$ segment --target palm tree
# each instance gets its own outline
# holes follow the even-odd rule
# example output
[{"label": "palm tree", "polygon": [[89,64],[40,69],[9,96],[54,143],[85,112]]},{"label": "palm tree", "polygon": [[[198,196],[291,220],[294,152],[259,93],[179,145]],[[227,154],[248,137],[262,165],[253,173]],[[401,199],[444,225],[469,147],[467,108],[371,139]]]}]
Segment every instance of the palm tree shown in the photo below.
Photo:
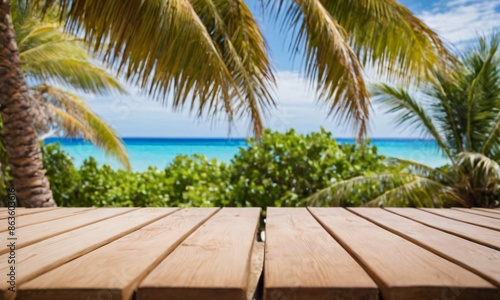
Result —
[{"label": "palm tree", "polygon": [[436,80],[414,91],[385,84],[376,85],[373,94],[375,100],[388,108],[387,113],[394,115],[398,125],[415,129],[434,139],[443,155],[449,159],[450,164],[436,169],[411,161],[393,159],[393,161],[408,165],[407,172],[395,174],[378,174],[360,177],[338,183],[313,195],[307,200],[314,205],[341,205],[355,186],[382,185],[383,193],[370,201],[367,205],[406,206],[440,206],[454,204],[460,204],[467,207],[478,206],[490,207],[500,204],[500,57],[499,53],[500,35],[496,34],[490,38],[480,36],[478,45],[467,49],[460,57],[460,63],[449,73],[437,72]]},{"label": "palm tree", "polygon": [[[155,97],[165,101],[168,94],[174,95],[171,104],[175,108],[188,107],[198,115],[224,115],[230,122],[235,117],[248,117],[254,133],[258,137],[262,132],[264,114],[275,105],[273,94],[275,82],[266,44],[253,16],[243,0],[108,0],[33,0],[28,2],[38,11],[46,11],[55,6],[59,7],[59,17],[66,22],[66,29],[81,36],[94,47],[106,64],[117,67],[117,72]],[[404,7],[392,0],[329,1],[321,0],[260,0],[264,8],[277,14],[294,36],[291,48],[304,54],[304,73],[317,83],[318,98],[329,107],[330,113],[339,113],[343,121],[349,122],[360,136],[365,135],[369,108],[369,99],[363,76],[363,66],[376,67],[381,75],[406,81],[428,79],[433,69],[449,56],[438,36]],[[10,2],[25,4],[22,0],[2,0],[0,10],[0,102],[4,124],[4,134],[15,187],[21,204],[33,206],[49,205],[51,197],[49,186],[45,178],[35,134],[35,129],[29,114],[28,89],[20,66],[18,49],[14,41],[14,30],[10,15]]]},{"label": "palm tree", "polygon": [[[13,7],[12,12],[13,22],[16,33],[16,40],[19,48],[23,73],[29,84],[30,104],[33,109],[33,117],[39,140],[56,133],[68,137],[82,137],[116,158],[126,169],[130,169],[130,164],[127,153],[122,141],[112,128],[94,114],[82,99],[70,92],[47,83],[68,87],[83,93],[100,94],[112,92],[126,93],[125,91],[113,76],[109,74],[102,68],[94,64],[88,54],[88,48],[82,40],[75,36],[61,31],[60,24],[56,18],[49,16],[42,22],[28,10],[17,9]],[[9,184],[8,159],[3,151],[0,151],[0,160],[2,184],[0,188],[0,195],[5,189],[5,184]],[[0,138],[0,149],[5,150],[5,145]]]},{"label": "palm tree", "polygon": [[114,92],[125,94],[125,90],[116,79],[102,68],[94,63],[88,52],[88,46],[78,37],[62,31],[58,19],[53,16],[56,11],[51,11],[42,22],[31,11],[12,8],[13,23],[16,33],[16,40],[20,53],[22,70],[30,86],[30,95],[31,105],[34,110],[34,120],[39,139],[57,133],[69,137],[82,137],[116,158],[126,169],[130,169],[130,164],[126,150],[120,137],[115,133],[113,129],[92,112],[85,102],[74,94],[56,86],[66,87],[78,92],[96,95],[101,95]]}]

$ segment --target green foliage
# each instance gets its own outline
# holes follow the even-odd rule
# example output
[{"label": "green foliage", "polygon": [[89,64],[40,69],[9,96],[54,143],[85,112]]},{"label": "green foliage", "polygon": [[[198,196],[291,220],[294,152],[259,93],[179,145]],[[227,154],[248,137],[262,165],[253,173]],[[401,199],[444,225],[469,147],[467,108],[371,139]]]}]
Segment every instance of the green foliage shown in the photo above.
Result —
[{"label": "green foliage", "polygon": [[311,197],[310,202],[321,205],[333,201],[340,201],[351,188],[353,183],[371,185],[374,180],[383,180],[394,186],[374,197],[369,205],[402,206],[441,206],[460,205],[468,207],[491,207],[500,205],[500,53],[500,34],[496,33],[490,38],[480,37],[476,46],[470,48],[462,54],[459,63],[447,72],[436,71],[436,80],[414,91],[410,91],[402,87],[396,87],[385,84],[376,85],[373,91],[374,101],[385,106],[388,114],[395,116],[395,121],[398,126],[416,131],[434,139],[442,152],[450,161],[450,165],[442,168],[436,169],[411,161],[404,161],[408,168],[396,176],[388,176],[381,174],[375,177],[367,177],[337,183]]},{"label": "green foliage", "polygon": [[50,144],[42,148],[43,162],[47,172],[47,176],[50,182],[54,199],[58,199],[57,204],[63,206],[67,206],[72,204],[74,193],[80,182],[80,174],[73,164],[71,156],[62,150],[59,143],[54,144]]},{"label": "green foliage", "polygon": [[[376,147],[368,144],[360,147],[353,145],[340,145],[332,138],[330,133],[322,129],[321,132],[305,135],[300,135],[291,130],[286,133],[278,133],[267,130],[260,141],[250,140],[248,148],[240,150],[239,154],[232,160],[232,175],[231,180],[234,189],[233,193],[234,205],[255,206],[303,206],[302,199],[321,189],[337,181],[387,169],[383,162],[383,156],[378,155]],[[360,205],[362,200],[361,195],[345,205]]]},{"label": "green foliage", "polygon": [[[292,130],[286,133],[271,132],[267,130],[260,141],[250,140],[247,148],[242,148],[229,164],[221,163],[214,159],[210,160],[201,155],[187,156],[178,156],[163,170],[152,167],[143,172],[131,172],[112,169],[109,165],[99,166],[93,158],[88,158],[77,172],[68,155],[63,153],[58,145],[50,145],[45,148],[44,162],[48,169],[48,173],[56,201],[63,206],[190,206],[198,207],[217,206],[256,206],[264,208],[268,206],[304,206],[302,199],[338,181],[377,172],[388,172],[394,168],[384,164],[384,157],[377,154],[377,149],[368,143],[363,146],[349,145],[339,145],[326,130],[306,135],[297,134]],[[347,206],[354,206],[364,204],[381,187],[375,186],[362,189],[357,195],[341,204]]]}]

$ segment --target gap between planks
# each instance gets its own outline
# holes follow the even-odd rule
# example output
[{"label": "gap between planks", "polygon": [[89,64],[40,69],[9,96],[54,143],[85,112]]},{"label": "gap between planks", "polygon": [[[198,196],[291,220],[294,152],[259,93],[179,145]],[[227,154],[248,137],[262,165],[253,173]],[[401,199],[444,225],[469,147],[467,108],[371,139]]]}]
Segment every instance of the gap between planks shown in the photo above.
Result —
[{"label": "gap between planks", "polygon": [[365,269],[378,284],[385,300],[424,299],[439,299],[451,289],[459,289],[461,299],[495,299],[498,295],[498,289],[490,283],[477,275],[413,243],[362,218],[343,208],[309,208],[312,214],[343,247],[362,264]]},{"label": "gap between planks", "polygon": [[[218,208],[192,208],[178,211],[135,231],[46,273],[20,286],[19,293],[20,299],[31,300],[48,300],[52,299],[65,300],[83,300],[96,298],[100,294],[105,294],[107,298],[124,300],[130,299],[139,282],[184,240],[219,210]],[[104,270],[101,266],[107,266]]]},{"label": "gap between planks", "polygon": [[[141,208],[143,209],[132,210],[128,213],[121,215],[89,225],[55,236],[17,250],[16,269],[24,270],[18,274],[16,280],[18,286],[68,262],[115,240],[178,210],[177,208]],[[7,290],[9,283],[0,281],[0,288],[2,292],[0,295],[0,300],[7,299],[14,299],[16,294]],[[0,273],[7,274],[10,267],[8,263],[8,254],[0,255]]]},{"label": "gap between planks", "polygon": [[350,211],[385,229],[394,233],[434,253],[459,265],[475,273],[500,288],[500,251],[481,245],[459,237],[422,224],[379,208],[349,208]]},{"label": "gap between planks", "polygon": [[317,299],[321,300],[340,299],[377,299],[379,291],[376,284],[355,260],[314,218],[306,208],[268,208],[266,224],[266,244],[264,286],[264,299],[268,300],[289,299]]},{"label": "gap between planks", "polygon": [[452,209],[464,212],[470,213],[475,215],[479,215],[496,219],[500,219],[500,213],[498,213],[492,212],[495,210],[488,210],[490,211],[484,210],[474,209],[464,208],[452,207]]},{"label": "gap between planks", "polygon": [[429,213],[419,209],[411,208],[390,208],[388,207],[383,209],[413,220],[423,224],[434,228],[466,239],[492,248],[500,251],[500,232],[482,227],[447,218],[434,214]]},{"label": "gap between planks", "polygon": [[500,220],[468,213],[462,211],[451,209],[446,209],[424,208],[420,208],[420,210],[430,213],[458,221],[494,230],[500,231]]},{"label": "gap between planks", "polygon": [[182,243],[168,256],[140,283],[136,296],[137,300],[145,299],[152,300],[156,299],[183,300],[200,299],[235,300],[239,299],[243,300],[247,297],[249,277],[248,273],[252,258],[252,252],[256,238],[260,215],[260,208],[224,208],[205,223]]}]

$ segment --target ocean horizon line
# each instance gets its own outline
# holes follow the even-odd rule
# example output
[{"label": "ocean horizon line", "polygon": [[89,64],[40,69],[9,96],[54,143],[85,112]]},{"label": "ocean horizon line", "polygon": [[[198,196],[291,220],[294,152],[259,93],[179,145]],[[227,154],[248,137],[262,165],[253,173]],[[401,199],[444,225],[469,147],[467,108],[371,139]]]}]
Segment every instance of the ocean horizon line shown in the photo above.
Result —
[{"label": "ocean horizon line", "polygon": [[[154,140],[161,141],[245,141],[250,138],[240,137],[138,137],[131,136],[127,137],[120,137],[123,141],[130,140],[139,140],[150,141]],[[372,141],[436,141],[431,138],[398,137],[368,137],[366,138]],[[81,141],[85,141],[84,138],[53,137],[48,137],[43,141],[56,141],[60,140]],[[357,138],[341,137],[333,137],[333,139],[338,140],[344,140],[355,141]]]}]

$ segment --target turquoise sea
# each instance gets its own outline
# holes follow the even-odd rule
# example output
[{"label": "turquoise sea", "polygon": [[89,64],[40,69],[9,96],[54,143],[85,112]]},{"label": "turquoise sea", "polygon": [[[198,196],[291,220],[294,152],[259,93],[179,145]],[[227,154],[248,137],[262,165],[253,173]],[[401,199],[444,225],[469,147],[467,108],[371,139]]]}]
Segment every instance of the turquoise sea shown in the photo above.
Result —
[{"label": "turquoise sea", "polygon": [[[222,161],[229,162],[234,155],[238,153],[239,148],[247,146],[245,140],[234,138],[230,139],[222,138],[213,139],[201,138],[123,138],[134,171],[143,171],[149,166],[155,166],[163,169],[176,155],[183,155],[202,154],[209,158],[216,158]],[[377,146],[379,153],[387,156],[413,160],[435,167],[446,164],[447,160],[440,154],[434,141],[419,139],[371,139],[371,143]],[[73,157],[76,166],[80,166],[85,159],[92,155],[100,164],[107,163],[116,168],[121,167],[114,159],[105,156],[103,151],[80,139],[49,138],[45,140],[45,144],[58,142],[62,145],[62,149],[66,151]],[[353,139],[336,139],[340,143],[354,143]]]}]

